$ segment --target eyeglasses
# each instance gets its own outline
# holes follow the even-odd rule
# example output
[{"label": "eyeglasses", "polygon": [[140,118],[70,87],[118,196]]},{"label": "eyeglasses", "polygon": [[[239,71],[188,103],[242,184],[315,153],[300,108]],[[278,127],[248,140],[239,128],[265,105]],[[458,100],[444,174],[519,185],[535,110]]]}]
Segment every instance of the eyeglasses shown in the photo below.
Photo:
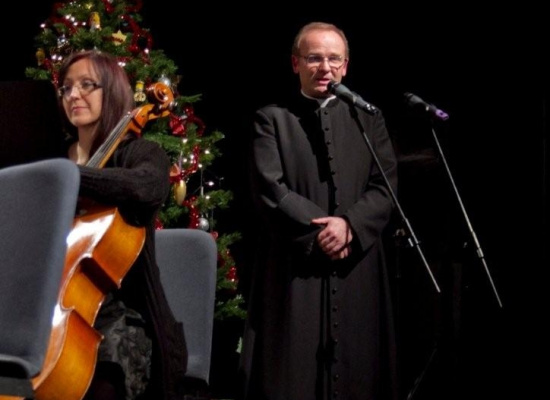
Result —
[{"label": "eyeglasses", "polygon": [[59,96],[64,98],[68,99],[72,93],[73,88],[77,88],[80,94],[84,96],[89,94],[97,89],[102,88],[100,84],[90,80],[84,80],[78,84],[70,85],[66,85],[59,87],[57,91]]},{"label": "eyeglasses", "polygon": [[341,56],[331,55],[332,56],[324,57],[319,55],[311,54],[313,55],[301,56],[305,60],[307,65],[311,67],[318,67],[326,60],[331,68],[340,68],[344,63],[347,59]]}]

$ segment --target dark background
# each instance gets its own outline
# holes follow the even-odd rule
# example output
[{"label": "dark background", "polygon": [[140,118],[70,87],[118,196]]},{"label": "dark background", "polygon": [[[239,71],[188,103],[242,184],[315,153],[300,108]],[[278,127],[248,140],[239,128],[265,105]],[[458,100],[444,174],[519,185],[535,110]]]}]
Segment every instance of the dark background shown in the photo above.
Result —
[{"label": "dark background", "polygon": [[[242,7],[235,4],[183,3],[175,10],[169,1],[144,1],[142,26],[151,28],[154,48],[162,49],[179,67],[182,78],[178,90],[187,95],[202,93],[203,97],[195,110],[210,129],[219,129],[227,136],[220,145],[223,154],[216,167],[224,187],[236,193],[230,211],[220,214],[220,229],[248,231],[252,224],[247,203],[245,138],[248,134],[253,109],[299,87],[290,65],[290,48],[295,33],[303,24],[317,19],[335,23],[346,32],[351,48],[350,64],[344,84],[383,111],[400,159],[400,202],[443,292],[438,296],[416,251],[389,240],[402,371],[402,398],[499,398],[505,395],[528,398],[539,392],[543,377],[539,365],[546,362],[543,303],[546,294],[547,244],[548,65],[546,61],[549,44],[545,12],[528,4],[485,9],[463,3],[441,7],[363,5],[361,10],[342,6],[336,11],[318,11],[319,5],[310,2],[299,12],[281,3]],[[51,15],[51,1],[29,7],[28,3],[15,2],[8,18],[15,20],[0,27],[4,39],[2,80],[24,80],[24,68],[35,65],[34,36],[40,32],[39,24]],[[445,123],[433,123],[405,108],[402,93],[412,92],[451,115]],[[432,129],[436,132],[471,226],[466,222],[432,136]],[[503,304],[499,308],[470,233],[474,231]],[[213,371],[212,380],[230,395],[233,375],[230,364],[222,373]],[[247,238],[234,249],[242,275],[246,275]],[[400,227],[398,221],[390,227],[389,236]]]}]

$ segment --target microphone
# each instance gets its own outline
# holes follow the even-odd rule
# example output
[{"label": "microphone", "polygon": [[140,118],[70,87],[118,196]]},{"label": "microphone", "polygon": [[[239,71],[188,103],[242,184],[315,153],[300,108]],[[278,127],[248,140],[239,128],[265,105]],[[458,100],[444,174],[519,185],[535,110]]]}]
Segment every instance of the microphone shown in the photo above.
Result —
[{"label": "microphone", "polygon": [[364,100],[358,95],[350,91],[347,87],[340,83],[331,80],[327,86],[327,92],[331,93],[335,95],[349,104],[354,105],[363,110],[373,115],[378,113],[378,109],[373,105],[369,103]]},{"label": "microphone", "polygon": [[419,97],[412,93],[406,92],[408,93],[404,93],[404,96],[408,105],[412,108],[416,108],[420,109],[429,114],[429,116],[435,119],[444,121],[448,119],[449,115],[432,104],[427,103]]}]

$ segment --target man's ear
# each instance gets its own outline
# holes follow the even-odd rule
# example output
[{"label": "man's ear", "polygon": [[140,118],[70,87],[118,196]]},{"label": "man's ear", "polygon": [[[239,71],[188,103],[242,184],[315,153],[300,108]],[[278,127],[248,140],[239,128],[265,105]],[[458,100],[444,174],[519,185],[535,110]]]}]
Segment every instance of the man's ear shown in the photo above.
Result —
[{"label": "man's ear", "polygon": [[291,59],[292,66],[294,73],[298,73],[299,72],[298,69],[299,58],[297,56],[293,55],[292,54]]},{"label": "man's ear", "polygon": [[346,76],[347,72],[348,62],[348,60],[346,60],[343,65],[341,71],[341,75],[342,77]]}]

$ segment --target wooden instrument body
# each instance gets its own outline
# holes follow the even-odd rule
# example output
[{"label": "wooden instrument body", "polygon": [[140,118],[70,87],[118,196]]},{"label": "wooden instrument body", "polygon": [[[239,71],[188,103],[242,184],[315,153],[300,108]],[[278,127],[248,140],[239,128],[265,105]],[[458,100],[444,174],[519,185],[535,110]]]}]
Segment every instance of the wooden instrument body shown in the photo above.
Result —
[{"label": "wooden instrument body", "polygon": [[43,369],[33,380],[36,400],[53,400],[80,399],[87,392],[96,364],[97,350],[102,337],[93,327],[98,312],[108,292],[121,286],[122,281],[139,254],[145,239],[145,228],[127,225],[116,208],[95,206],[75,218],[72,231],[68,237],[68,250],[62,281],[64,285],[60,292],[63,296],[59,301],[54,314],[53,329]]}]

